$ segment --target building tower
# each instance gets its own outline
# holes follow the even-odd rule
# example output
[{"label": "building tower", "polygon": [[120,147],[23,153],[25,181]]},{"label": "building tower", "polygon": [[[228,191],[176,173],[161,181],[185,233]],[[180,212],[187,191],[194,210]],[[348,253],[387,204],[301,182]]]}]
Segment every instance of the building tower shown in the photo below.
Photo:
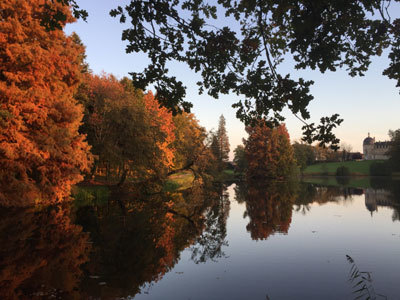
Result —
[{"label": "building tower", "polygon": [[368,133],[368,137],[365,138],[363,142],[363,150],[364,158],[365,160],[369,160],[374,159],[374,147],[375,139],[370,137],[370,133]]}]

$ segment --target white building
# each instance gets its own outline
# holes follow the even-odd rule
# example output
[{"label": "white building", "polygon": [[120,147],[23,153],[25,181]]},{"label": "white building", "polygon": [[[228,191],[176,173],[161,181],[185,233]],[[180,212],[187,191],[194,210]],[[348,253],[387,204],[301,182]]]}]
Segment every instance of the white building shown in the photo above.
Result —
[{"label": "white building", "polygon": [[368,132],[368,137],[365,138],[363,142],[363,149],[364,159],[367,160],[385,160],[389,159],[389,157],[387,153],[389,149],[391,142],[387,141],[381,142],[377,142],[376,143],[375,138],[371,138],[369,133]]}]

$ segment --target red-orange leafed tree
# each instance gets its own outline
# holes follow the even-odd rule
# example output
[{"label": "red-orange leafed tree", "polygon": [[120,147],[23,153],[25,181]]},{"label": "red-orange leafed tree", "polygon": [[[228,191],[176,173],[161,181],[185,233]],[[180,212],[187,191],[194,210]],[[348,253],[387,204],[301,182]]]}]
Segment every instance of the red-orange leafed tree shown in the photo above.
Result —
[{"label": "red-orange leafed tree", "polygon": [[93,174],[106,175],[108,182],[117,179],[118,184],[122,185],[128,177],[130,181],[144,181],[155,178],[160,179],[164,178],[172,166],[174,157],[174,148],[172,144],[175,139],[172,115],[167,109],[161,107],[151,92],[144,95],[142,91],[134,87],[129,79],[124,78],[119,82],[114,76],[105,74],[99,75],[87,74],[84,85],[82,85],[77,96],[85,107],[84,123],[81,128],[82,132],[86,133],[96,159]]},{"label": "red-orange leafed tree", "polygon": [[174,150],[171,144],[174,142],[175,138],[174,130],[175,128],[172,117],[172,113],[165,108],[160,106],[159,102],[155,98],[152,93],[153,92],[149,92],[144,96],[145,106],[149,114],[150,120],[150,124],[156,128],[154,137],[156,142],[158,152],[153,153],[158,156],[157,160],[158,160],[160,164],[166,168],[170,168],[173,166],[174,154]]},{"label": "red-orange leafed tree", "polygon": [[81,172],[87,170],[90,164],[89,149],[84,136],[79,134],[78,130],[82,117],[82,109],[72,97],[81,78],[81,59],[84,49],[64,34],[61,30],[47,31],[40,24],[41,20],[50,13],[44,4],[51,5],[53,13],[60,11],[66,14],[67,18],[62,27],[73,20],[68,8],[61,5],[56,1],[34,0],[1,0],[0,5],[0,164],[0,203],[10,206],[29,205],[34,203],[59,202],[69,195],[71,185],[76,183],[82,179]]},{"label": "red-orange leafed tree", "polygon": [[245,199],[246,203],[246,213],[249,218],[249,222],[246,228],[250,233],[253,240],[263,240],[276,233],[280,233],[287,234],[292,220],[292,207],[297,195],[295,186],[286,183],[271,181],[267,183],[263,182],[248,182],[246,189],[247,194]]},{"label": "red-orange leafed tree", "polygon": [[246,130],[248,132],[249,136],[245,143],[245,149],[246,157],[248,162],[247,175],[248,178],[284,178],[289,176],[293,169],[294,165],[294,154],[293,149],[290,143],[289,135],[284,124],[274,128],[270,128],[261,120],[253,127],[247,127]]}]

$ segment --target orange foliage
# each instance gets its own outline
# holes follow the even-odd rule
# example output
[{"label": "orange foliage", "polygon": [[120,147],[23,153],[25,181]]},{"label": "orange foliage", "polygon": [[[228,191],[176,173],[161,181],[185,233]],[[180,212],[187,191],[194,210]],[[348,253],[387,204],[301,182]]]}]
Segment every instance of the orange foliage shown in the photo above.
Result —
[{"label": "orange foliage", "polygon": [[261,119],[254,127],[247,127],[246,130],[249,134],[247,141],[245,141],[245,151],[248,164],[247,174],[249,178],[280,178],[287,177],[290,173],[294,164],[294,153],[292,148],[287,130],[284,124],[281,125],[272,129],[265,125]]},{"label": "orange foliage", "polygon": [[82,108],[76,102],[73,95],[81,77],[80,57],[85,50],[60,30],[47,32],[40,24],[41,17],[48,12],[43,9],[45,3],[53,6],[67,15],[67,19],[64,23],[74,21],[68,8],[56,1],[34,0],[1,0],[0,8],[2,18],[0,26],[0,112],[0,202],[8,206],[31,205],[37,202],[55,202],[63,200],[70,192],[70,187],[82,179],[81,172],[86,171],[90,165],[89,148],[84,138],[78,131],[82,117]]},{"label": "orange foliage", "polygon": [[70,217],[70,208],[57,206],[39,211],[32,209],[0,209],[0,231],[10,233],[0,235],[0,242],[2,246],[2,254],[0,258],[0,295],[5,299],[38,299],[51,298],[55,293],[64,298],[69,294],[71,299],[79,297],[76,292],[82,276],[81,265],[87,262],[90,251],[89,235],[82,233],[82,227],[72,224]]},{"label": "orange foliage", "polygon": [[145,95],[140,89],[135,89],[130,80],[126,78],[119,81],[112,75],[104,74],[99,76],[88,74],[84,83],[80,88],[77,97],[85,107],[84,123],[80,129],[88,135],[88,141],[92,147],[92,153],[97,156],[96,168],[93,172],[99,175],[104,174],[122,178],[125,174],[133,180],[143,181],[150,176],[158,175],[162,176],[172,167],[174,159],[174,148],[172,144],[175,140],[174,129],[171,112],[161,107],[151,92]]},{"label": "orange foliage", "polygon": [[246,208],[250,221],[246,228],[251,234],[252,240],[266,239],[277,232],[286,234],[290,226],[292,214],[292,207],[296,195],[289,189],[287,184],[270,183],[265,185],[249,184],[246,199]]},{"label": "orange foliage", "polygon": [[165,274],[168,269],[173,267],[176,262],[176,245],[174,244],[174,240],[176,233],[175,228],[173,227],[175,219],[171,213],[166,213],[165,218],[166,222],[162,224],[163,233],[159,239],[156,243],[156,247],[163,249],[164,255],[160,258],[158,263],[159,267],[157,271],[160,275],[160,278]]},{"label": "orange foliage", "polygon": [[185,167],[191,163],[195,165],[198,161],[200,156],[205,149],[206,130],[200,126],[199,121],[196,119],[194,114],[190,113],[183,112],[180,114],[178,114],[173,117],[173,120],[175,128],[174,132],[175,136],[175,140],[173,146],[175,149],[174,165],[174,169],[180,169]]},{"label": "orange foliage", "polygon": [[[88,110],[85,115],[83,128],[85,132],[88,132],[88,140],[92,148],[92,153],[98,155],[102,151],[98,148],[104,148],[110,135],[114,134],[113,130],[116,130],[110,124],[109,119],[121,117],[116,115],[112,115],[112,111],[116,108],[121,108],[126,102],[127,95],[126,94],[123,86],[114,76],[104,73],[99,76],[98,75],[86,74],[83,86],[80,89],[79,96],[88,98],[83,101]],[[87,89],[84,91],[81,89]]]},{"label": "orange foliage", "polygon": [[165,166],[169,168],[173,166],[174,154],[174,150],[171,146],[175,139],[174,130],[175,129],[172,117],[172,113],[165,108],[166,107],[161,107],[159,103],[155,98],[152,93],[153,92],[149,92],[144,96],[145,106],[150,114],[151,122],[152,126],[158,126],[161,132],[165,135],[163,139],[156,142],[162,156],[161,160]]}]

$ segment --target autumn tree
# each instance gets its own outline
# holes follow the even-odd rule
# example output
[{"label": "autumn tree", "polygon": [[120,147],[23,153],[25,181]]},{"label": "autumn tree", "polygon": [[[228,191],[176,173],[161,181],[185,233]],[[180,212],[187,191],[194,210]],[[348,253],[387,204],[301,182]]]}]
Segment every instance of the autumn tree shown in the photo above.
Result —
[{"label": "autumn tree", "polygon": [[221,115],[219,119],[219,123],[217,132],[213,134],[212,140],[211,149],[213,153],[217,160],[219,170],[221,171],[225,166],[226,162],[228,162],[230,149],[229,140],[227,133],[226,127],[226,123],[225,119],[223,115]]},{"label": "autumn tree", "polygon": [[31,205],[35,203],[41,203],[61,201],[70,194],[70,186],[82,180],[81,173],[89,169],[90,163],[89,149],[84,136],[78,132],[82,116],[82,108],[73,97],[75,91],[81,79],[81,59],[84,49],[71,37],[66,36],[60,28],[48,32],[41,24],[44,17],[52,17],[56,10],[65,15],[65,19],[58,23],[61,28],[73,21],[69,8],[58,2],[41,0],[29,0],[25,1],[5,0],[0,3],[1,20],[0,25],[0,156],[0,202],[6,205]]},{"label": "autumn tree", "polygon": [[95,169],[91,170],[95,174],[106,175],[108,180],[111,176],[118,179],[121,185],[128,176],[135,180],[145,180],[151,177],[161,178],[165,176],[169,169],[173,167],[174,151],[172,144],[175,139],[172,115],[166,108],[161,108],[151,92],[145,94],[141,91],[134,88],[130,80],[125,78],[119,82],[114,76],[105,74],[99,75],[88,74],[86,78],[86,84],[81,87],[78,97],[85,107],[85,116],[81,130],[87,135],[96,159]]},{"label": "autumn tree", "polygon": [[174,128],[174,133],[175,139],[172,144],[175,151],[174,162],[174,169],[182,169],[193,166],[197,161],[199,157],[204,150],[206,137],[207,137],[205,129],[201,126],[200,126],[198,121],[192,113],[187,113],[183,112],[182,114],[178,114],[173,117]]},{"label": "autumn tree", "polygon": [[175,151],[173,147],[173,143],[175,139],[174,130],[174,124],[172,118],[172,114],[166,107],[161,107],[158,101],[150,91],[144,97],[146,112],[149,117],[152,141],[155,141],[154,150],[146,155],[150,155],[150,163],[149,167],[152,172],[159,175],[167,175],[165,173],[173,167],[173,163]]},{"label": "autumn tree", "polygon": [[252,127],[250,126],[245,129],[249,135],[248,139],[245,142],[245,151],[248,164],[247,173],[247,178],[284,178],[289,176],[293,170],[293,167],[295,162],[293,149],[290,143],[289,136],[285,125],[283,124],[271,129],[267,126],[263,120],[259,120],[256,126]]}]

